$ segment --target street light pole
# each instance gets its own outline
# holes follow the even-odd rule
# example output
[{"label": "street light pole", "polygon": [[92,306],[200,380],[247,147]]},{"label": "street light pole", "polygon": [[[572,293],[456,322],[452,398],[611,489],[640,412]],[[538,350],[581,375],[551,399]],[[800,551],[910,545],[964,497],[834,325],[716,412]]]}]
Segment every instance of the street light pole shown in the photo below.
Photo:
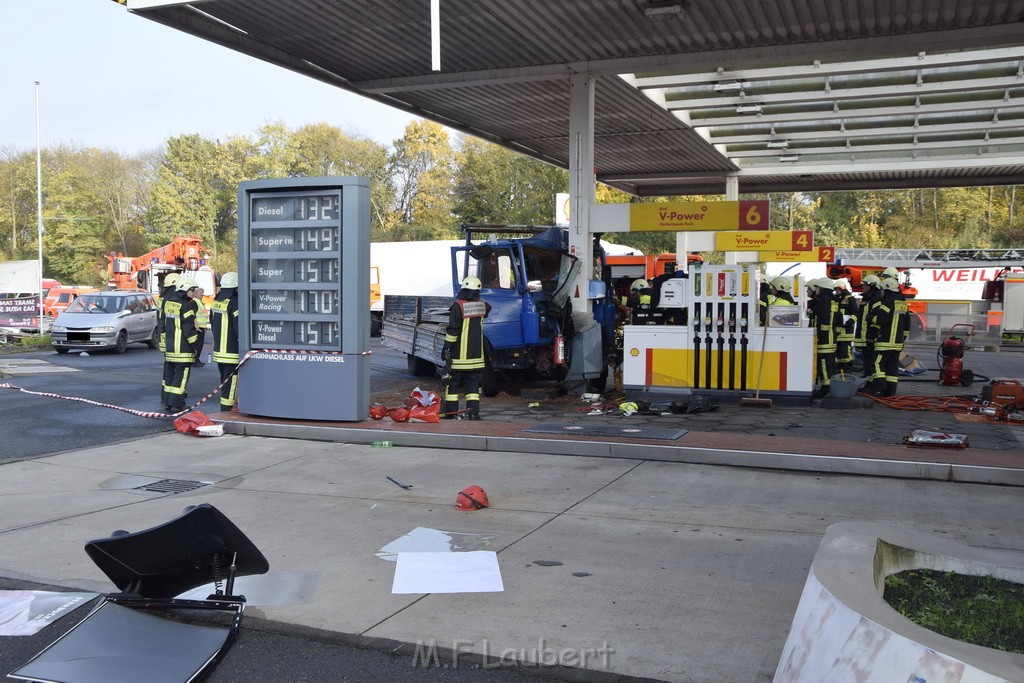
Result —
[{"label": "street light pole", "polygon": [[35,81],[36,142],[37,208],[38,267],[38,281],[39,291],[38,302],[39,306],[38,317],[39,334],[43,335],[43,253],[42,246],[44,230],[43,226],[42,205],[41,172],[41,159],[39,113],[39,81]]}]

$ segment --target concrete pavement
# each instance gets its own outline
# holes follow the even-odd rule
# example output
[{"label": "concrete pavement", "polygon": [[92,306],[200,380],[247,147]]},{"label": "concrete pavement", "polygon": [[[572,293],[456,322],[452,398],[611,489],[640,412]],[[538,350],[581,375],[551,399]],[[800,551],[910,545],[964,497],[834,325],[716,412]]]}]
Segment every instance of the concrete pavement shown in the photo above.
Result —
[{"label": "concrete pavement", "polygon": [[[140,530],[176,516],[185,505],[208,501],[226,513],[269,557],[272,575],[308,586],[286,605],[254,584],[240,584],[251,600],[245,628],[316,629],[339,633],[352,642],[395,648],[405,642],[411,668],[416,645],[459,651],[462,664],[521,659],[580,666],[586,658],[587,678],[613,674],[677,681],[750,681],[771,679],[808,569],[825,528],[836,521],[863,520],[905,523],[973,545],[1024,550],[1020,490],[1014,487],[757,470],[632,459],[410,447],[376,448],[367,445],[229,435],[205,440],[171,433],[116,446],[68,453],[4,465],[0,491],[5,512],[0,533],[0,576],[105,592],[112,587],[81,550],[86,541],[117,529]],[[499,557],[504,593],[392,595],[394,564],[376,557],[381,548],[419,527],[482,536]],[[454,509],[456,491],[474,482],[488,491],[493,507],[470,513]],[[202,483],[194,492],[172,495],[141,492],[134,487],[163,477]],[[389,475],[413,487],[405,491],[386,480]]]},{"label": "concrete pavement", "polygon": [[[898,411],[882,406],[844,409],[722,406],[718,411],[688,415],[621,416],[614,408],[597,416],[579,397],[504,396],[484,401],[485,421],[420,424],[370,421],[340,424],[281,421],[229,413],[212,415],[236,434],[204,439],[169,433],[121,444],[8,463],[0,471],[0,578],[105,592],[113,587],[81,550],[85,542],[119,529],[140,530],[173,518],[187,505],[208,501],[226,513],[269,558],[272,574],[238,582],[250,601],[244,628],[321,635],[343,642],[403,652],[409,680],[433,653],[463,668],[522,661],[564,665],[544,672],[583,681],[630,677],[677,681],[770,681],[814,554],[827,526],[838,521],[899,523],[975,546],[1024,553],[1021,426],[959,420],[951,413]],[[444,532],[463,549],[496,550],[505,590],[499,593],[392,595],[394,564],[377,556],[381,549],[418,528]],[[916,428],[969,433],[971,449],[908,449],[901,440]],[[970,355],[968,366],[989,376],[1024,376],[1024,353]],[[467,513],[454,508],[457,491],[479,483],[490,495],[491,508]],[[163,478],[194,483],[196,490],[175,495],[138,489]],[[978,394],[980,384],[969,389],[903,384],[928,396]],[[675,439],[649,438],[651,428],[689,430]],[[580,429],[551,434],[523,431],[552,423]],[[403,396],[375,394],[375,398],[392,406]],[[620,429],[618,435],[591,435],[596,427]],[[394,448],[373,448],[370,442],[392,439]],[[413,487],[405,490],[388,481],[388,475]]]}]

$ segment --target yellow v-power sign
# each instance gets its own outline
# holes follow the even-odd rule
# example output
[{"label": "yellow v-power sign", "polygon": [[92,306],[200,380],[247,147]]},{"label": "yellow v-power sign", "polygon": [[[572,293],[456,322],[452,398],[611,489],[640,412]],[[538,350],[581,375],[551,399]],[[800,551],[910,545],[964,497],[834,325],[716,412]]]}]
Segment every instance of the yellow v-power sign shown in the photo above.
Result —
[{"label": "yellow v-power sign", "polygon": [[761,252],[758,259],[761,262],[831,262],[835,260],[835,247],[829,246],[819,246],[809,251],[784,250],[782,251],[769,251]]},{"label": "yellow v-power sign", "polygon": [[715,233],[715,250],[722,251],[809,251],[813,249],[813,231],[721,231]]},{"label": "yellow v-power sign", "polygon": [[750,201],[686,202],[630,204],[630,232],[651,231],[707,231],[730,230],[769,230],[769,206],[766,200]]}]

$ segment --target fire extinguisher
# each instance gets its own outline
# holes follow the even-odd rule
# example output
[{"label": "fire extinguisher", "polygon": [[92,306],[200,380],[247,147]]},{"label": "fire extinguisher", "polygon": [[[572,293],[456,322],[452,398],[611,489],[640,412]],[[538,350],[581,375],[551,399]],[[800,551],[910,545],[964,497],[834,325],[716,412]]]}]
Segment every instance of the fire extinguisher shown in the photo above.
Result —
[{"label": "fire extinguisher", "polygon": [[553,348],[554,360],[554,364],[560,366],[565,364],[565,344],[563,335],[560,333],[555,336]]}]

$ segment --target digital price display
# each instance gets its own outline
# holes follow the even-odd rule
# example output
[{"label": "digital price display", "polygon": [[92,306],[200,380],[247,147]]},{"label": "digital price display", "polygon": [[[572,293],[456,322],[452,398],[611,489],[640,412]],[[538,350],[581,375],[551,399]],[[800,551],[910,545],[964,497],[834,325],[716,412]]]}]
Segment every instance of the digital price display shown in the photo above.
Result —
[{"label": "digital price display", "polygon": [[308,420],[364,420],[368,414],[370,369],[369,352],[369,179],[357,177],[271,179],[242,182],[239,187],[239,347],[248,357],[239,367],[238,406],[241,413]]},{"label": "digital price display", "polygon": [[326,192],[252,194],[249,207],[250,227],[249,245],[251,306],[250,340],[253,348],[340,349],[341,216],[342,200],[340,191]]}]

